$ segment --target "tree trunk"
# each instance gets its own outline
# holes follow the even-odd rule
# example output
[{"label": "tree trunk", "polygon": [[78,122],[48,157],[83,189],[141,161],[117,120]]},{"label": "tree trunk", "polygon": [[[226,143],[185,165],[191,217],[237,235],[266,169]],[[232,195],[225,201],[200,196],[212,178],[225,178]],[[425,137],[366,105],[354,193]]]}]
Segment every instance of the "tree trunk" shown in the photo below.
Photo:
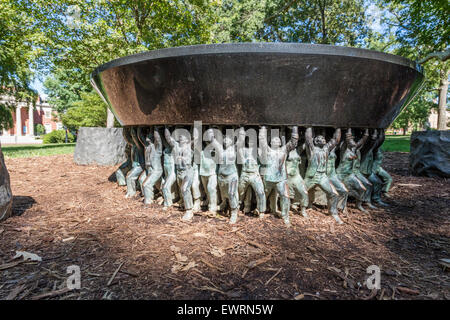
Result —
[{"label": "tree trunk", "polygon": [[446,130],[447,128],[447,111],[446,113],[447,105],[447,95],[449,82],[448,79],[450,73],[450,69],[445,69],[445,67],[443,67],[440,72],[440,82],[439,91],[438,114],[438,124],[437,129],[440,130]]},{"label": "tree trunk", "polygon": [[106,123],[107,128],[113,128],[114,126],[114,119],[115,119],[114,115],[110,109],[108,107],[107,110],[107,125]]}]

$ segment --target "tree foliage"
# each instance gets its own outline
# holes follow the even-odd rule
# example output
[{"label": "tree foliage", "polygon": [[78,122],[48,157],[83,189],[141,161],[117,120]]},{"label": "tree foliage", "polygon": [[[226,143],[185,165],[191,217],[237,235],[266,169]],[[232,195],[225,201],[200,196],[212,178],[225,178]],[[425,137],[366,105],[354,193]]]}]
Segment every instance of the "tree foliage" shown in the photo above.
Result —
[{"label": "tree foliage", "polygon": [[[16,5],[16,1],[10,0],[2,0],[0,3],[0,95],[7,95],[12,96],[19,100],[28,102],[30,105],[34,103],[36,98],[36,94],[30,87],[30,83],[33,74],[30,67],[42,52],[32,45],[38,40],[40,35],[34,28],[33,19],[24,12],[20,11]],[[0,105],[0,130],[9,128],[13,126],[11,111],[12,106],[5,103]]]},{"label": "tree foliage", "polygon": [[[414,60],[419,60],[430,53],[443,51],[449,47],[450,33],[450,3],[446,0],[378,0],[380,7],[387,9],[389,14],[384,15],[383,19],[387,27],[387,33],[396,37],[393,49],[393,53],[404,56]],[[428,109],[428,116],[431,108],[437,108],[445,117],[446,102],[450,64],[450,60],[445,62],[434,59],[427,61],[424,65],[426,77],[426,82],[423,90],[412,105],[403,111],[394,125],[400,126],[400,122],[408,121],[412,124],[417,125],[423,122],[421,116],[425,117],[422,110]],[[422,107],[416,106],[420,102]]]},{"label": "tree foliage", "polygon": [[96,92],[92,91],[90,92],[85,92],[81,93],[81,99],[73,103],[61,117],[63,124],[71,131],[78,131],[79,127],[105,127],[107,115],[106,110],[107,106]]}]

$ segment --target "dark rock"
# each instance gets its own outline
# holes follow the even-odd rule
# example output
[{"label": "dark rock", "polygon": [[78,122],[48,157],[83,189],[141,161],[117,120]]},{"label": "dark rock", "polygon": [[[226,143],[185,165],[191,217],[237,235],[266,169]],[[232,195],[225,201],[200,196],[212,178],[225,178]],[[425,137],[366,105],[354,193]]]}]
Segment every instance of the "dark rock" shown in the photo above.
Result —
[{"label": "dark rock", "polygon": [[450,178],[450,131],[437,131],[431,130],[427,131],[413,132],[411,136],[411,144],[409,160],[409,167],[412,174],[417,176],[438,177]]},{"label": "dark rock", "polygon": [[93,164],[109,166],[120,164],[126,160],[125,152],[126,142],[123,137],[122,128],[83,127],[78,130],[77,142],[74,153],[74,163],[81,165],[88,165]]},{"label": "dark rock", "polygon": [[0,221],[4,220],[11,216],[12,210],[12,198],[13,200],[10,184],[10,177],[5,164],[3,155],[0,144]]}]

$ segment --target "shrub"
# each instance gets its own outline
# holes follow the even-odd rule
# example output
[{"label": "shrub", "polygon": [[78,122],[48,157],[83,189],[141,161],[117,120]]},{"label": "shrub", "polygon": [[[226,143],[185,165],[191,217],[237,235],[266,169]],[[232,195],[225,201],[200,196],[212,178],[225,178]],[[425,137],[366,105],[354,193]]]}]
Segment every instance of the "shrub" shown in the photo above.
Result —
[{"label": "shrub", "polygon": [[[66,131],[64,130],[56,130],[44,135],[43,139],[43,143],[45,144],[54,143],[65,143]],[[68,142],[74,142],[74,136],[70,133],[68,133]]]},{"label": "shrub", "polygon": [[44,135],[45,133],[45,127],[41,124],[36,124],[35,127],[35,134],[39,136]]}]

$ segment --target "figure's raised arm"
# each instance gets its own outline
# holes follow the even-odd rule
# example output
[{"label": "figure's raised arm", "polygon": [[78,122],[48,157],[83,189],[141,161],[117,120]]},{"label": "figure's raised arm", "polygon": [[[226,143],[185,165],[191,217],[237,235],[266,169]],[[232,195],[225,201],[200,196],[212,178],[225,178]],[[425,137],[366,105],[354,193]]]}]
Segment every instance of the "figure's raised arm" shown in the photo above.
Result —
[{"label": "figure's raised arm", "polygon": [[162,151],[163,146],[162,141],[158,128],[155,127],[154,132],[154,141],[155,147],[157,151]]},{"label": "figure's raised arm", "polygon": [[336,147],[336,145],[338,145],[341,139],[341,129],[337,127],[332,138],[328,143],[328,150],[330,150],[330,151]]},{"label": "figure's raised arm", "polygon": [[134,144],[133,139],[132,141],[131,132],[130,134],[131,129],[128,127],[124,127],[123,130],[123,136],[126,142],[131,145]]},{"label": "figure's raised arm", "polygon": [[142,125],[137,128],[137,137],[142,145],[145,146],[147,146],[148,145],[147,136],[144,132]]},{"label": "figure's raised arm", "polygon": [[377,140],[375,144],[374,149],[375,151],[379,149],[384,142],[385,138],[385,134],[384,129],[379,129],[378,131],[378,135]]},{"label": "figure's raised arm", "polygon": [[224,154],[223,146],[216,138],[214,134],[215,133],[212,133],[211,138],[211,145],[217,153],[217,159],[219,159],[219,164],[223,163],[223,152]]},{"label": "figure's raised arm", "polygon": [[244,147],[246,134],[244,127],[240,127],[238,131],[238,136],[236,145],[238,150],[242,149]]},{"label": "figure's raised arm", "polygon": [[173,148],[177,147],[176,146],[176,142],[174,138],[172,137],[170,132],[168,128],[166,126],[165,131],[165,138],[168,144]]},{"label": "figure's raised arm", "polygon": [[369,136],[369,129],[365,129],[365,131],[363,137],[358,141],[356,145],[356,149],[360,149],[366,142]]},{"label": "figure's raised arm", "polygon": [[299,137],[298,130],[298,126],[293,126],[292,128],[291,137],[289,141],[285,146],[286,146],[286,152],[288,153],[293,150],[297,147]]},{"label": "figure's raised arm", "polygon": [[141,127],[137,128],[139,129],[131,128],[130,133],[133,141],[135,145],[138,149],[139,151],[143,152],[143,144],[142,144],[137,136],[137,132]]},{"label": "figure's raised arm", "polygon": [[313,136],[313,129],[312,127],[308,127],[305,132],[305,142],[307,151],[310,152],[312,151],[314,147]]}]

